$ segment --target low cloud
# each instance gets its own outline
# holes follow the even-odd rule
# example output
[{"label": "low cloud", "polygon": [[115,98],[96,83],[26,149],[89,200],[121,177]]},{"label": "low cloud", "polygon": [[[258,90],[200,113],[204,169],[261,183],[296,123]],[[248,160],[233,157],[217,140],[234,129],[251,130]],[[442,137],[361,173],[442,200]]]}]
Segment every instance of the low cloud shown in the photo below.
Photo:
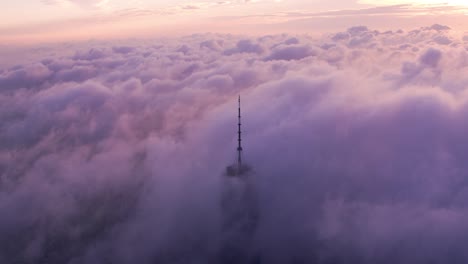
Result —
[{"label": "low cloud", "polygon": [[[55,55],[45,51],[42,59],[0,70],[0,238],[0,263],[118,263],[208,263],[220,248],[220,203],[223,170],[235,159],[237,94],[242,93],[245,160],[253,167],[260,216],[256,233],[251,245],[265,263],[465,263],[468,259],[465,246],[468,241],[468,186],[466,178],[468,151],[468,94],[466,90],[468,58],[463,39],[453,37],[449,29],[438,28],[387,32],[358,27],[317,39],[301,36],[280,35],[246,38],[216,34],[194,35],[179,39],[121,43],[91,43],[58,48]],[[450,43],[438,40],[443,35]]]},{"label": "low cloud", "polygon": [[264,48],[259,44],[256,43],[249,39],[245,39],[243,40],[238,41],[235,47],[224,51],[225,56],[226,55],[232,55],[238,53],[251,53],[260,54],[264,52]]},{"label": "low cloud", "polygon": [[318,52],[314,50],[314,49],[307,45],[290,45],[286,46],[280,46],[273,49],[271,53],[266,59],[267,60],[298,60],[311,56],[316,55],[319,53]]}]

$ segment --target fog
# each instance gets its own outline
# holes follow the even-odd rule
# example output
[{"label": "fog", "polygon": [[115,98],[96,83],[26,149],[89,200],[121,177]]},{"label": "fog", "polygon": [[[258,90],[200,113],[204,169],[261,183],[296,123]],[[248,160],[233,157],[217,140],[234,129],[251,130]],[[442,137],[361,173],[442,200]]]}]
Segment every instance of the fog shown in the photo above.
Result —
[{"label": "fog", "polygon": [[468,40],[440,24],[405,32],[401,30],[384,32],[360,26],[318,38],[301,35],[279,35],[250,37],[210,34],[191,35],[184,38],[148,41],[93,42],[50,47],[32,51],[37,60],[11,64],[0,71],[0,263],[36,264],[219,263],[219,252],[227,239],[222,220],[227,216],[221,203],[226,191],[226,167],[236,161],[237,127],[237,95],[242,94],[244,160],[252,167],[249,177],[258,217],[255,228],[241,244],[257,263],[468,263],[468,162]]}]

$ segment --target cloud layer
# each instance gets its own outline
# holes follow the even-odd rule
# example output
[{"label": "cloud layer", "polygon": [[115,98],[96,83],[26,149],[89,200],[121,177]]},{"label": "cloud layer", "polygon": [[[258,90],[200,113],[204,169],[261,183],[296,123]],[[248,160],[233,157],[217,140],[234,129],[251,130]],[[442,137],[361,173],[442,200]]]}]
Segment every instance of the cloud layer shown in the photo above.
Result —
[{"label": "cloud layer", "polygon": [[468,241],[468,118],[468,59],[466,38],[454,38],[449,29],[439,25],[410,31],[381,32],[360,27],[317,39],[304,36],[281,35],[246,38],[228,35],[196,35],[174,40],[142,42],[85,44],[61,49],[76,49],[73,55],[44,55],[42,59],[0,70],[0,239],[0,263],[207,263],[217,254],[220,238],[220,197],[223,169],[234,160],[237,94],[242,93],[245,136],[245,156],[255,171],[255,184],[259,198],[260,220],[253,245],[260,254],[263,263],[429,263],[467,263],[465,246]]}]

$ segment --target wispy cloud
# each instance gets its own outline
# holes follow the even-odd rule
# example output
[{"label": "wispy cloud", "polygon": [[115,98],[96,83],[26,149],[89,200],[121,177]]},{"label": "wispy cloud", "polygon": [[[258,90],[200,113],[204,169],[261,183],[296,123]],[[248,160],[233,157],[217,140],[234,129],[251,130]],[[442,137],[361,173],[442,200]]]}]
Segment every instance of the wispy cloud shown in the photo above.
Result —
[{"label": "wispy cloud", "polygon": [[226,18],[239,19],[246,18],[277,17],[275,18],[291,19],[317,17],[334,17],[357,16],[366,16],[389,15],[401,16],[406,15],[431,15],[454,14],[462,14],[468,11],[468,7],[459,7],[446,5],[428,6],[422,6],[406,4],[399,5],[383,6],[357,9],[350,9],[316,12],[300,11],[282,12],[265,14],[223,17]]},{"label": "wispy cloud", "polygon": [[404,4],[425,5],[444,5],[457,6],[466,7],[468,6],[466,1],[464,0],[360,0],[357,2],[361,4],[382,5],[391,5]]},{"label": "wispy cloud", "polygon": [[41,2],[47,5],[54,5],[73,4],[79,6],[83,8],[88,9],[103,8],[107,6],[107,5],[111,1],[107,0],[41,0]]}]

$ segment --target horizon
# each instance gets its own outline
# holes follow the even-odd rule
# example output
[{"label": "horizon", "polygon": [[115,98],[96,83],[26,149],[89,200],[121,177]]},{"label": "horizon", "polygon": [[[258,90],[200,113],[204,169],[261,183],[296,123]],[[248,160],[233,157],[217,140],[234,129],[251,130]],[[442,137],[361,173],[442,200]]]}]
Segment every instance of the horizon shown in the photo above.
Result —
[{"label": "horizon", "polygon": [[[207,32],[226,34],[247,34],[251,35],[288,33],[307,34],[321,34],[341,30],[351,25],[371,25],[377,28],[398,30],[426,26],[437,16],[438,24],[446,24],[455,30],[463,32],[468,31],[468,5],[462,1],[415,0],[411,1],[394,0],[380,1],[368,0],[352,1],[334,0],[325,2],[321,1],[290,0],[224,1],[174,1],[168,2],[143,0],[137,1],[83,0],[20,0],[18,1],[5,3],[0,13],[4,20],[0,24],[0,40],[3,44],[24,45],[70,41],[85,41],[91,39],[99,40],[133,38],[176,37]],[[399,19],[393,19],[391,25],[387,22],[394,17]]]}]

